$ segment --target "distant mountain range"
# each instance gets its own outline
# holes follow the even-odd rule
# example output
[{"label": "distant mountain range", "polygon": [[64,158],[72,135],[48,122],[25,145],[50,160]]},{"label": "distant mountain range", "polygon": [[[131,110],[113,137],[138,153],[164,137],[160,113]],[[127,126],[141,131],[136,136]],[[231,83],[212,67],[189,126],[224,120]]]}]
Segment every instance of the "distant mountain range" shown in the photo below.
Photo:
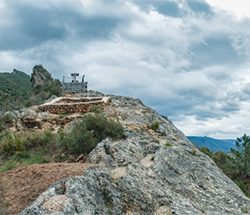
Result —
[{"label": "distant mountain range", "polygon": [[230,152],[230,148],[235,148],[235,145],[236,139],[216,139],[204,136],[205,137],[195,136],[187,136],[187,138],[197,146],[200,147],[205,147],[211,150],[212,151],[221,151]]}]

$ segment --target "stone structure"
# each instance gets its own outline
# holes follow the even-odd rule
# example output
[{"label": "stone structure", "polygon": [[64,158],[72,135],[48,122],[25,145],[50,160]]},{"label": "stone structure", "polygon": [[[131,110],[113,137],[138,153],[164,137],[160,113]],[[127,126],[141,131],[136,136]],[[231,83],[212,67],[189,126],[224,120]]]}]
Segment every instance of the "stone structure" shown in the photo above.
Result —
[{"label": "stone structure", "polygon": [[91,111],[91,107],[93,106],[97,106],[97,105],[102,107],[102,110],[106,105],[107,100],[108,102],[109,97],[91,97],[79,98],[59,97],[49,102],[39,106],[38,109],[44,112],[49,112],[53,114],[68,113],[86,113]]},{"label": "stone structure", "polygon": [[87,82],[84,82],[84,77],[86,76],[82,76],[81,80],[79,81],[77,77],[79,77],[79,73],[73,73],[71,74],[72,80],[71,82],[65,82],[65,78],[68,78],[64,76],[63,77],[62,88],[63,92],[68,93],[83,93],[87,92]]}]

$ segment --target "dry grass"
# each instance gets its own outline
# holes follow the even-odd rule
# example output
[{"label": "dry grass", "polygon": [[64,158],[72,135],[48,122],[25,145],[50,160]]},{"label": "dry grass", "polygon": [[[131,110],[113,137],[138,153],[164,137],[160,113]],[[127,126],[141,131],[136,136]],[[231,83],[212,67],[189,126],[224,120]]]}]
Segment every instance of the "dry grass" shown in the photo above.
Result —
[{"label": "dry grass", "polygon": [[4,200],[4,188],[1,178],[0,179],[0,215],[6,215],[8,214],[5,201]]},{"label": "dry grass", "polygon": [[31,165],[23,167],[17,167],[9,171],[4,172],[0,174],[0,179],[2,180],[2,184],[4,184],[4,207],[0,206],[0,215],[7,215],[7,212],[3,211],[2,208],[6,208],[8,204],[8,215],[14,215],[18,214],[27,207],[43,192],[52,184],[57,181],[73,176],[83,175],[87,167],[91,166],[94,164],[82,163],[51,163],[47,164],[41,164]]}]

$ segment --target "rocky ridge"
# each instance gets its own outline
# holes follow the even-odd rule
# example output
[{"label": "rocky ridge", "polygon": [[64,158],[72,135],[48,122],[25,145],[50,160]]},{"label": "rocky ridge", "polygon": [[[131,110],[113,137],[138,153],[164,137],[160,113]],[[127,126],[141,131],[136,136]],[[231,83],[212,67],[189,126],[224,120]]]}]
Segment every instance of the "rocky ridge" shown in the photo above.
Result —
[{"label": "rocky ridge", "polygon": [[[124,138],[120,140],[105,139],[88,155],[87,162],[98,164],[87,169],[84,175],[70,178],[56,182],[45,192],[38,197],[35,202],[23,211],[19,215],[51,214],[55,215],[70,214],[82,214],[86,215],[103,214],[137,214],[150,215],[165,214],[169,215],[176,214],[180,215],[193,214],[205,214],[210,215],[233,214],[237,215],[250,213],[250,201],[230,179],[224,175],[211,159],[193,146],[181,131],[177,129],[167,117],[158,115],[155,111],[145,105],[138,99],[110,95],[106,95],[112,99],[112,103],[104,108],[104,112],[107,117],[117,117],[125,127]],[[151,122],[160,121],[160,127],[155,131],[150,128]]]},{"label": "rocky ridge", "polygon": [[32,82],[32,86],[33,88],[39,85],[44,85],[45,83],[52,82],[53,80],[53,79],[50,73],[44,68],[43,67],[42,65],[35,65],[33,69],[33,73],[31,75],[31,79],[30,81]]}]

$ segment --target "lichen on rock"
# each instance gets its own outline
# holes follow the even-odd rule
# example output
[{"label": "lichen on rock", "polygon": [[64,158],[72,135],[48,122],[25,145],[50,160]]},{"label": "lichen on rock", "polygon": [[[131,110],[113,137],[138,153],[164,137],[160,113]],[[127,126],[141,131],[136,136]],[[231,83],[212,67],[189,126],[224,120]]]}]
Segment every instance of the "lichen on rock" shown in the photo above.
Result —
[{"label": "lichen on rock", "polygon": [[[188,140],[183,133],[176,128],[166,117],[158,115],[155,111],[147,107],[139,99],[109,95],[114,105],[106,107],[104,114],[117,117],[125,127],[124,138],[120,140],[115,140],[108,138],[99,143],[95,149],[88,155],[87,162],[99,164],[88,168],[84,175],[70,178],[64,180],[66,197],[62,208],[57,211],[50,210],[44,206],[46,201],[41,201],[42,198],[48,200],[62,194],[54,191],[60,182],[54,184],[31,205],[23,211],[20,215],[51,214],[94,214],[113,214],[117,215],[136,214],[149,215],[153,214],[182,215],[192,214],[223,215],[229,214],[238,215],[243,214],[242,208],[250,212],[250,201],[236,185],[215,166],[212,160],[197,149],[195,155],[192,151],[194,146]],[[159,121],[159,128],[154,131],[150,129],[150,124],[155,121]],[[166,142],[170,142],[169,146],[164,146]]]},{"label": "lichen on rock", "polygon": [[33,74],[32,72],[31,77],[32,87],[34,88],[39,85],[44,85],[45,83],[52,82],[53,80],[53,79],[50,73],[44,68],[43,67],[42,65],[37,65],[33,67]]}]

